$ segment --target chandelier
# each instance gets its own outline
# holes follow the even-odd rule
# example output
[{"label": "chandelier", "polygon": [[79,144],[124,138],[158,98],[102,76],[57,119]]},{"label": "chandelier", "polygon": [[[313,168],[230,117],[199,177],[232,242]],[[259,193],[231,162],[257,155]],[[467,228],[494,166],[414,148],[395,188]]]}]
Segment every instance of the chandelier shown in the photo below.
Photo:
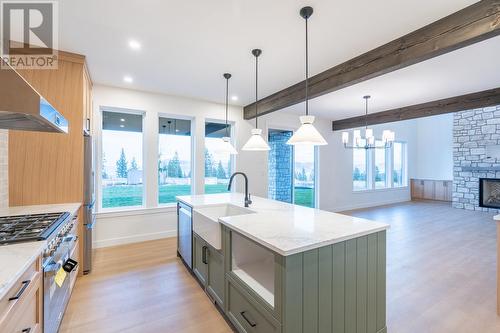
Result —
[{"label": "chandelier", "polygon": [[342,132],[342,143],[346,149],[386,149],[391,148],[393,143],[395,139],[395,133],[390,130],[384,130],[382,134],[382,139],[380,144],[376,143],[381,141],[376,139],[373,134],[373,129],[368,128],[368,101],[372,96],[367,95],[362,97],[365,99],[365,135],[364,139],[361,135],[361,129],[353,130],[353,143],[349,146],[349,132]]}]

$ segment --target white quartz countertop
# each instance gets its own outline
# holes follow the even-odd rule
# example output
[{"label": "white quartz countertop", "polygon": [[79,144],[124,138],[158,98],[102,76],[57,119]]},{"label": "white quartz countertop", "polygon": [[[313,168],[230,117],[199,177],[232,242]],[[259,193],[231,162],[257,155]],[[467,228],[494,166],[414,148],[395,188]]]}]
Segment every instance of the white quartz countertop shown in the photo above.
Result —
[{"label": "white quartz countertop", "polygon": [[[365,219],[290,204],[268,199],[253,196],[249,209],[256,213],[250,214],[219,218],[219,222],[275,252],[281,255],[286,256],[333,244],[388,229],[390,225]],[[244,195],[240,193],[225,193],[223,194],[215,194],[184,196],[177,197],[178,200],[190,205],[193,209],[228,203],[243,207]]]},{"label": "white quartz countertop", "polygon": [[65,203],[61,204],[47,204],[43,205],[21,206],[14,206],[10,207],[0,208],[0,217],[5,216],[23,215],[30,214],[52,213],[61,212],[68,212],[72,215],[74,215],[80,207],[82,203]]},{"label": "white quartz countertop", "polygon": [[2,299],[24,272],[42,252],[46,244],[45,240],[37,242],[31,242],[0,246],[0,299]]},{"label": "white quartz countertop", "polygon": [[[29,266],[42,252],[46,245],[46,241],[39,241],[37,242],[30,242],[7,245],[0,245],[0,299],[2,299],[21,275]],[[27,206],[18,206],[14,207],[0,208],[0,216],[7,216],[42,213],[68,212],[73,216],[80,207],[81,203],[70,203],[68,204],[59,204]]]}]

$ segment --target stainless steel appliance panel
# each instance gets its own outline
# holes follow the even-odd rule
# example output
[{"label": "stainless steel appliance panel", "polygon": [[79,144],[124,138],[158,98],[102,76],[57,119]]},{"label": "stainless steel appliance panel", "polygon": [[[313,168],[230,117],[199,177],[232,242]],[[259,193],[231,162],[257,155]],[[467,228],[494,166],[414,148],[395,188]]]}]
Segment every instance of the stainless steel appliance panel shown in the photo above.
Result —
[{"label": "stainless steel appliance panel", "polygon": [[178,252],[188,267],[192,269],[192,220],[191,207],[190,207],[179,202],[178,205]]},{"label": "stainless steel appliance panel", "polygon": [[83,218],[84,229],[83,240],[83,245],[84,249],[83,254],[83,273],[88,274],[92,268],[92,251],[93,253],[92,238],[93,231],[95,224],[95,216],[94,212],[95,202],[95,189],[94,182],[95,180],[93,168],[93,141],[91,136],[87,132],[84,135],[84,181],[85,191],[84,195]]}]

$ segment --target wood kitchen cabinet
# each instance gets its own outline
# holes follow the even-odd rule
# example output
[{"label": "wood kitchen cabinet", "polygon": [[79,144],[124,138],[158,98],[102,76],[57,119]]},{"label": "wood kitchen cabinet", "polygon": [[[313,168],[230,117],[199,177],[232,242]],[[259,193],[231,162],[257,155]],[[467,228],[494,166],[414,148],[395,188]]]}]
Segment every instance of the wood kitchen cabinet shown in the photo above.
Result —
[{"label": "wood kitchen cabinet", "polygon": [[201,284],[206,288],[208,277],[208,266],[207,255],[208,247],[206,242],[193,232],[193,272]]},{"label": "wood kitchen cabinet", "polygon": [[220,252],[209,246],[208,247],[208,269],[207,292],[215,301],[218,304],[222,307],[224,306],[224,257]]},{"label": "wood kitchen cabinet", "polygon": [[223,226],[225,268],[226,278],[226,294],[225,313],[239,332],[271,333],[348,332],[363,332],[386,333],[386,231],[379,232],[287,256],[280,255],[227,227]]},{"label": "wood kitchen cabinet", "polygon": [[224,259],[222,254],[211,246],[195,233],[193,233],[193,272],[202,286],[206,289],[207,292],[217,304],[219,304],[222,308],[224,304]]},{"label": "wood kitchen cabinet", "polygon": [[0,299],[0,332],[22,332],[37,333],[42,332],[43,308],[42,274],[41,267],[41,259],[39,256],[26,270],[7,293],[4,298]]},{"label": "wood kitchen cabinet", "polygon": [[[60,51],[58,57],[58,69],[52,70],[19,70],[19,73],[69,121],[69,129],[67,134],[9,130],[9,206],[15,206],[77,202],[84,202],[84,151],[83,130],[87,128],[86,119],[90,119],[92,125],[92,83],[87,68],[84,56]],[[83,237],[83,224],[79,224],[78,236]],[[83,258],[83,242],[80,242],[79,255]],[[78,215],[83,216],[81,208]]]},{"label": "wood kitchen cabinet", "polygon": [[417,200],[429,200],[448,201],[452,200],[452,180],[437,180],[411,179],[411,198]]}]

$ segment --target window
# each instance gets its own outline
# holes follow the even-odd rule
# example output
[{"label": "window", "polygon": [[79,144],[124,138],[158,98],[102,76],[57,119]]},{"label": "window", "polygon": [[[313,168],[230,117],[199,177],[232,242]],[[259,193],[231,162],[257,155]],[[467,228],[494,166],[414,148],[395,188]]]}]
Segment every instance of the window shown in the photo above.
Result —
[{"label": "window", "polygon": [[294,204],[310,207],[315,207],[315,146],[308,146],[296,145],[294,148],[294,167],[295,171],[294,178]]},{"label": "window", "polygon": [[364,190],[368,188],[367,175],[367,149],[353,149],[353,190]]},{"label": "window", "polygon": [[227,192],[227,188],[232,171],[232,159],[230,153],[222,151],[222,138],[226,136],[231,136],[231,126],[230,124],[226,130],[226,125],[222,123],[208,122],[205,125],[205,193],[207,194]]},{"label": "window", "polygon": [[315,207],[315,148],[312,146],[292,146],[285,143],[293,136],[293,131],[288,130],[268,129],[268,140],[270,147],[268,162],[269,163],[268,172],[268,197],[272,199],[309,207]]},{"label": "window", "polygon": [[[407,186],[406,157],[406,143],[402,142],[394,142],[391,148],[387,149],[366,149],[362,148],[358,149],[353,149],[353,172],[352,176],[353,182],[353,191],[359,191],[375,189],[394,188]],[[382,141],[376,141],[376,146],[380,147],[383,145]]]},{"label": "window", "polygon": [[102,182],[102,208],[109,208],[139,206],[143,206],[143,137],[142,133],[143,123],[143,119],[142,115],[126,113],[103,111],[102,150],[102,161],[101,166]]},{"label": "window", "polygon": [[192,167],[191,156],[191,121],[189,120],[159,117],[159,146],[158,169],[158,192],[159,196],[158,201],[161,204],[174,203],[177,195],[187,195],[191,194],[191,171]]},{"label": "window", "polygon": [[[374,177],[375,185],[375,189],[385,188],[387,183],[386,164],[386,149],[374,149],[375,159]],[[376,141],[376,146],[383,146],[382,141]]]},{"label": "window", "polygon": [[393,170],[392,174],[393,184],[394,187],[401,187],[406,186],[405,167],[405,147],[406,147],[405,143],[399,142],[393,142]]}]

